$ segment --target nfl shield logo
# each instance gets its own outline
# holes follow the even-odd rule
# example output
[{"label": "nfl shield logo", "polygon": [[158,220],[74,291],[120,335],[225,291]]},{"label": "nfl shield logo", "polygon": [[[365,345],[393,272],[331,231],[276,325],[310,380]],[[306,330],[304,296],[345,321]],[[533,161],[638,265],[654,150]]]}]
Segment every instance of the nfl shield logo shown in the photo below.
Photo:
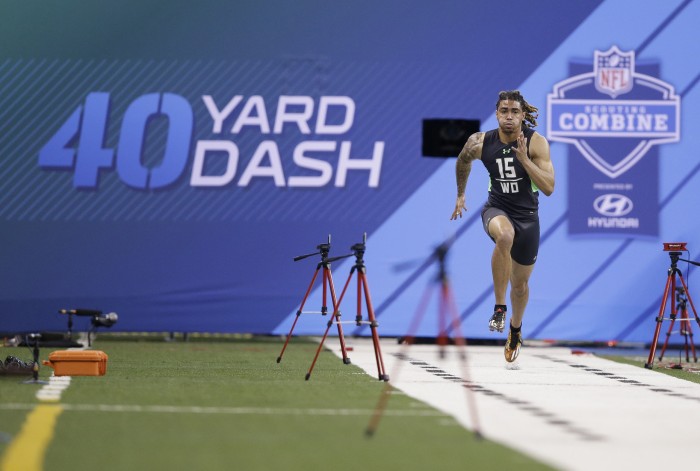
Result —
[{"label": "nfl shield logo", "polygon": [[569,230],[571,234],[619,234],[658,235],[658,152],[651,152],[656,145],[680,141],[680,98],[675,92],[673,85],[658,78],[659,66],[651,61],[636,64],[635,51],[622,52],[618,47],[612,46],[606,51],[594,51],[592,64],[574,60],[569,65],[569,77],[554,84],[553,91],[547,97],[547,136],[550,140],[572,144],[571,155],[579,158],[569,159],[569,205],[570,209]]},{"label": "nfl shield logo", "polygon": [[615,46],[612,46],[607,52],[594,51],[594,65],[595,87],[599,92],[607,94],[614,98],[631,90],[633,86],[634,65],[635,57],[634,50],[624,53]]}]

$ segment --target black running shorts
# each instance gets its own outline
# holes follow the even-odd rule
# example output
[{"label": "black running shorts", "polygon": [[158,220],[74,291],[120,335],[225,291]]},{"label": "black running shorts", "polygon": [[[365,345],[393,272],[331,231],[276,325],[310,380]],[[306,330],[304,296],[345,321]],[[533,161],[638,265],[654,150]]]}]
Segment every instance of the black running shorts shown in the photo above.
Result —
[{"label": "black running shorts", "polygon": [[503,210],[486,204],[482,210],[481,214],[483,227],[489,237],[488,225],[493,218],[499,215],[503,215],[510,221],[513,226],[515,234],[512,248],[511,249],[511,256],[514,261],[522,265],[531,265],[535,263],[538,254],[540,234],[539,219],[537,212],[532,215],[520,216],[514,217]]}]

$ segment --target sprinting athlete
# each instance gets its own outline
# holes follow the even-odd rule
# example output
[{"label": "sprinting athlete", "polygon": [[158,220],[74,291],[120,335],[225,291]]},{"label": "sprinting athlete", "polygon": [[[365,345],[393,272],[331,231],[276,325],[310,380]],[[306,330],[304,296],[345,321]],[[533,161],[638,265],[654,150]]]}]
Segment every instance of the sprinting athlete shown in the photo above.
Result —
[{"label": "sprinting athlete", "polygon": [[509,281],[511,286],[510,297],[512,308],[509,332],[504,351],[506,361],[513,362],[518,357],[522,343],[522,321],[529,296],[528,282],[537,258],[540,234],[538,210],[538,197],[540,191],[548,196],[552,194],[555,183],[554,172],[547,140],[533,129],[537,124],[537,108],[529,104],[517,90],[500,92],[496,106],[497,129],[486,132],[478,132],[469,137],[458,157],[456,166],[457,198],[451,220],[456,220],[466,210],[465,191],[472,163],[476,159],[480,159],[489,173],[490,183],[487,202],[481,212],[483,227],[495,244],[491,262],[495,300],[494,312],[489,321],[489,330],[503,332],[507,313],[506,294]]}]

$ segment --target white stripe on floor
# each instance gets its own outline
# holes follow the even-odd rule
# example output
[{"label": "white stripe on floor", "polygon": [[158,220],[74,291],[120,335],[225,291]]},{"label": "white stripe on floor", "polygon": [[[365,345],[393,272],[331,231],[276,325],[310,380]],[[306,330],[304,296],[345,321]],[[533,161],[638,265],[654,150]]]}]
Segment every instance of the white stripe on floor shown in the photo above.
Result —
[{"label": "white stripe on floor", "polygon": [[[558,468],[567,470],[618,469],[652,470],[681,468],[697,460],[696,444],[697,425],[700,421],[700,385],[634,366],[621,364],[590,355],[573,355],[569,349],[524,347],[518,360],[518,369],[507,368],[502,347],[467,347],[469,383],[465,383],[457,347],[446,347],[446,355],[441,359],[437,345],[399,346],[394,339],[383,339],[381,345],[386,371],[391,376],[391,384],[409,395],[453,416],[463,426],[473,429],[464,387],[470,388],[482,434],[487,438],[502,443]],[[354,349],[349,354],[352,363],[376,378],[377,368],[371,339],[353,339],[347,344]],[[391,412],[391,399],[385,412]],[[316,379],[324,373],[316,371]],[[381,424],[375,433],[382,433]]]}]

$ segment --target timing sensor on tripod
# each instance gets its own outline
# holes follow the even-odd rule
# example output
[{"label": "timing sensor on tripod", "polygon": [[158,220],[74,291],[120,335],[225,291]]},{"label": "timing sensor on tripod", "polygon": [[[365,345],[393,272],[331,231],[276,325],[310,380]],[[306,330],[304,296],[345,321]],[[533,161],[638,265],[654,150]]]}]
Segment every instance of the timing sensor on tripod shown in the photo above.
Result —
[{"label": "timing sensor on tripod", "polygon": [[663,242],[663,251],[670,252],[669,255],[673,262],[674,258],[676,262],[679,260],[690,264],[696,266],[700,266],[700,263],[692,260],[679,258],[683,251],[689,253],[689,250],[687,248],[687,242]]},{"label": "timing sensor on tripod", "polygon": [[331,245],[331,234],[328,235],[327,243],[318,244],[316,248],[320,251],[307,254],[297,256],[293,258],[294,262],[310,257],[314,255],[321,255],[322,260],[326,260],[330,251]]},{"label": "timing sensor on tripod", "polygon": [[110,327],[114,325],[118,320],[118,314],[114,312],[111,312],[106,314],[95,316],[92,318],[91,322],[94,327]]},{"label": "timing sensor on tripod", "polygon": [[73,315],[91,317],[91,323],[93,327],[112,327],[118,320],[118,313],[112,312],[105,314],[101,310],[77,308],[75,309],[60,309],[58,313],[71,316]]}]

